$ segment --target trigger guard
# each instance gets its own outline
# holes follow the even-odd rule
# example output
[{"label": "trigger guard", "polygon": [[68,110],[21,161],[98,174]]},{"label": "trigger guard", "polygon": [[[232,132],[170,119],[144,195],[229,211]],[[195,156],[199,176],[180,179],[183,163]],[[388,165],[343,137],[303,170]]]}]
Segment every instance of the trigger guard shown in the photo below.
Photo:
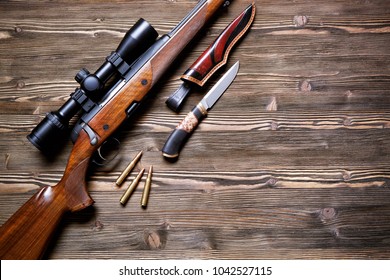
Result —
[{"label": "trigger guard", "polygon": [[[96,153],[95,156],[92,161],[95,165],[100,166],[105,166],[114,160],[119,153],[119,150],[120,142],[118,139],[114,138],[110,138],[109,140],[104,141],[102,145],[98,148]],[[114,141],[117,146],[116,148],[115,146],[115,151],[114,155],[109,158],[107,158],[107,157],[102,150],[107,145],[112,145],[112,141]],[[99,162],[98,160],[99,158]]]}]

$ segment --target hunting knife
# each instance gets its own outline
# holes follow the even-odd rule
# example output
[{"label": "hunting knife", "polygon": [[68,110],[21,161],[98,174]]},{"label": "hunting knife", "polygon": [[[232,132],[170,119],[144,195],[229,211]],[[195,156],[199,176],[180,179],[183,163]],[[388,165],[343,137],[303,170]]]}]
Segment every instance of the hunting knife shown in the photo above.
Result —
[{"label": "hunting knife", "polygon": [[181,149],[188,138],[198,125],[201,120],[206,117],[208,112],[223,94],[233,81],[238,73],[239,67],[239,62],[237,61],[223,76],[212,88],[204,97],[187,115],[182,121],[175,129],[168,138],[162,150],[163,155],[165,158],[176,159],[179,155]]}]

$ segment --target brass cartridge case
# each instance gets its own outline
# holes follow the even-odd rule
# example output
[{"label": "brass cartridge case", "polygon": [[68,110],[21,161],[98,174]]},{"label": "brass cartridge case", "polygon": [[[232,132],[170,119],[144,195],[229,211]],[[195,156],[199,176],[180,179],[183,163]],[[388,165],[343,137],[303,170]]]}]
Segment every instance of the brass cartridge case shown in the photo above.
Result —
[{"label": "brass cartridge case", "polygon": [[134,158],[120,175],[116,181],[116,185],[119,186],[120,186],[128,175],[132,170],[139,160],[142,155],[142,151],[140,151]]},{"label": "brass cartridge case", "polygon": [[144,168],[143,168],[134,179],[125,192],[120,199],[120,203],[123,205],[125,205],[131,195],[136,188],[139,182],[140,181],[145,170]]},{"label": "brass cartridge case", "polygon": [[144,189],[142,195],[141,201],[141,205],[142,207],[146,207],[148,202],[149,195],[151,186],[151,180],[152,176],[153,168],[154,167],[150,166],[147,178],[145,184]]}]

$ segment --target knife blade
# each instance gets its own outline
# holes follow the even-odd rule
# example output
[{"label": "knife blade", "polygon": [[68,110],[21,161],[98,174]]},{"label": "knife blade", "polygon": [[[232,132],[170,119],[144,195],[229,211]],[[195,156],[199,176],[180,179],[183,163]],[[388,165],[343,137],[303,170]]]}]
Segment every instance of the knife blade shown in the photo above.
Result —
[{"label": "knife blade", "polygon": [[197,105],[192,109],[178,126],[174,130],[170,135],[167,140],[162,150],[163,155],[165,158],[176,159],[179,155],[181,149],[186,141],[198,125],[202,119],[206,117],[208,112],[214,105],[224,93],[231,84],[235,78],[238,72],[239,68],[239,61],[237,61],[223,76],[211,89]]},{"label": "knife blade", "polygon": [[255,14],[255,4],[252,3],[237,17],[231,22],[217,38],[198,58],[185,72],[181,77],[182,83],[179,87],[166,101],[166,105],[173,111],[178,112],[182,105],[185,98],[193,88],[198,86],[202,87],[215,72],[227,63],[228,57],[232,48],[247,31],[253,22]]}]

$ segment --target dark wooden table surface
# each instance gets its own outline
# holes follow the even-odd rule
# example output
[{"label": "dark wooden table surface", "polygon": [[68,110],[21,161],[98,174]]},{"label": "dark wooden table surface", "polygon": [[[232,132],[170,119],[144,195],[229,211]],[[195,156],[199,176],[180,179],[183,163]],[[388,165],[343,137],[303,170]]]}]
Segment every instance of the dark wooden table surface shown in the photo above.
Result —
[{"label": "dark wooden table surface", "polygon": [[[166,108],[165,100],[180,84],[179,76],[215,38],[251,1],[235,0],[192,42],[153,91],[153,95],[146,106],[119,131],[121,150],[116,159],[105,167],[91,166],[88,179],[88,188],[96,203],[84,211],[66,216],[45,258],[100,258],[143,259],[183,258],[216,259],[386,259],[390,256],[390,2],[386,0],[370,0],[290,1],[272,0],[257,1],[257,15],[250,32],[232,52],[228,66],[239,60],[241,65],[237,78],[190,139],[175,164],[164,160],[160,152],[167,137],[176,125],[223,73],[219,72],[202,91],[193,92],[178,115]],[[144,17],[162,34],[169,32],[196,4],[195,0],[165,1],[11,1],[0,1],[0,180],[0,224],[4,223],[19,207],[41,187],[57,183],[62,175],[72,145],[69,140],[61,152],[50,158],[44,156],[27,141],[26,136],[49,111],[58,109],[77,85],[73,77],[81,67],[94,71],[117,45],[126,31],[140,17]],[[125,184],[142,168],[154,167],[152,188],[148,208],[142,209],[139,202],[145,177],[127,205],[123,208],[118,201],[126,186],[115,188],[115,179],[140,149],[145,153]]]}]

